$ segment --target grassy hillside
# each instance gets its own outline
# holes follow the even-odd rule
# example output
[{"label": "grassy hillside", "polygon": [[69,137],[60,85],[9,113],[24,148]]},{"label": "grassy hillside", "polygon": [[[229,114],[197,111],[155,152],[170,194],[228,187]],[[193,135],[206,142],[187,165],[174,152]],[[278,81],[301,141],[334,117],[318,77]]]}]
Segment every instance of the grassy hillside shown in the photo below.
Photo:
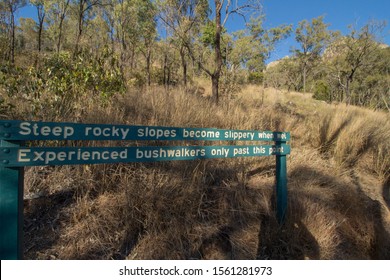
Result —
[{"label": "grassy hillside", "polygon": [[[275,218],[274,179],[275,165],[273,157],[204,160],[200,161],[27,168],[25,179],[25,258],[31,259],[315,259],[390,259],[390,122],[388,114],[344,105],[331,105],[314,100],[308,95],[266,89],[262,105],[261,88],[248,86],[232,99],[222,101],[218,107],[210,103],[207,98],[184,93],[178,89],[168,93],[161,89],[135,90],[101,103],[100,99],[82,99],[74,110],[64,110],[59,117],[55,109],[42,105],[38,108],[25,105],[22,99],[13,101],[17,107],[6,118],[29,119],[32,115],[35,120],[198,127],[204,127],[290,131],[292,152],[288,159],[289,208],[285,225],[279,226]],[[140,145],[144,143],[98,143],[104,145]],[[65,143],[71,145],[82,145],[85,143]],[[98,145],[91,142],[85,145]]]}]

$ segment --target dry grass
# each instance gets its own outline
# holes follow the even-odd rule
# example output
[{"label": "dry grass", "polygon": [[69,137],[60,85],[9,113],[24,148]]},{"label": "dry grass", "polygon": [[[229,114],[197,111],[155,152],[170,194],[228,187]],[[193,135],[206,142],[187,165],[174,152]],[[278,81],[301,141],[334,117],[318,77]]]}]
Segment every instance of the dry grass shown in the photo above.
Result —
[{"label": "dry grass", "polygon": [[378,176],[380,180],[384,182],[390,175],[390,120],[388,114],[380,112],[375,112],[365,109],[342,105],[324,107],[315,117],[316,121],[309,119],[308,122],[309,131],[307,141],[311,141],[314,148],[318,148],[322,153],[334,158],[338,165],[345,168],[353,167],[357,165],[372,172]]},{"label": "dry grass", "polygon": [[[389,209],[387,187],[390,167],[389,162],[389,115],[357,108],[324,104],[299,93],[285,93],[267,89],[262,103],[261,88],[247,86],[232,100],[223,98],[219,106],[212,105],[208,99],[174,90],[167,92],[157,87],[144,91],[133,91],[115,98],[103,108],[97,100],[91,99],[74,116],[54,117],[50,120],[75,121],[90,123],[108,123],[292,131],[292,153],[288,158],[289,210],[286,222],[283,226],[278,225],[275,218],[274,179],[274,158],[221,159],[186,162],[50,167],[27,168],[25,190],[25,257],[29,259],[300,259],[357,259],[390,258]],[[124,143],[91,143],[85,145],[112,145]],[[19,117],[30,114],[18,113]]]}]

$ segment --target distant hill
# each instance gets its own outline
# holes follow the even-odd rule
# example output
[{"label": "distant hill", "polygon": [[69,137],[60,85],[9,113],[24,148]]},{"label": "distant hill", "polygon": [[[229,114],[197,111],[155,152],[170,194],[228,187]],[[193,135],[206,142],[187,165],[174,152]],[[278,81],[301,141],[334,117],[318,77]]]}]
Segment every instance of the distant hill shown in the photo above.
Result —
[{"label": "distant hill", "polygon": [[267,64],[266,67],[267,70],[272,68],[278,65],[284,60],[290,59],[290,57],[288,56],[286,56],[278,60],[273,61]]}]

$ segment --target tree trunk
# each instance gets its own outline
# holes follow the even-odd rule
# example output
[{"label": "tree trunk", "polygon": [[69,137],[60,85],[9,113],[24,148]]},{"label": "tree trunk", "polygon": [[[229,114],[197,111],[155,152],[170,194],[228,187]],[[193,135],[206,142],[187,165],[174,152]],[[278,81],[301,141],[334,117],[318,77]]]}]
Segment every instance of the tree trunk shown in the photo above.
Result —
[{"label": "tree trunk", "polygon": [[79,51],[79,46],[83,30],[83,25],[84,7],[84,1],[82,0],[80,0],[79,4],[78,23],[78,30],[75,47],[74,51],[74,55],[77,55]]},{"label": "tree trunk", "polygon": [[63,24],[65,16],[65,12],[60,18],[59,28],[59,32],[57,44],[57,53],[59,53],[61,48],[62,34]]},{"label": "tree trunk", "polygon": [[215,44],[215,68],[213,74],[211,75],[212,83],[212,97],[213,101],[217,104],[219,100],[219,82],[220,74],[222,66],[221,43],[221,34],[222,30],[221,21],[221,14],[222,4],[220,0],[215,0],[216,15],[215,22],[216,26],[214,42]]},{"label": "tree trunk", "polygon": [[147,78],[148,87],[149,86],[151,86],[151,71],[150,67],[151,61],[151,50],[149,49],[147,50],[146,61]]},{"label": "tree trunk", "polygon": [[265,91],[266,83],[265,78],[265,74],[264,76],[265,71],[263,71],[263,77],[262,86],[261,95],[262,93],[261,100],[261,106],[264,106],[264,101]]},{"label": "tree trunk", "polygon": [[212,84],[212,101],[216,104],[218,104],[219,98],[218,94],[219,90],[219,74],[218,76],[214,75],[211,76]]},{"label": "tree trunk", "polygon": [[115,42],[114,29],[111,27],[110,33],[111,45],[112,52],[115,53]]},{"label": "tree trunk", "polygon": [[164,54],[163,70],[163,84],[165,88],[166,90],[167,88],[167,56],[168,55]]},{"label": "tree trunk", "polygon": [[347,78],[345,90],[344,102],[348,105],[350,104],[350,80],[348,79]]},{"label": "tree trunk", "polygon": [[306,65],[304,65],[303,70],[303,92],[306,93],[306,83],[307,69]]},{"label": "tree trunk", "polygon": [[185,59],[185,47],[182,45],[180,48],[180,52],[183,74],[183,84],[186,89],[187,86],[187,63]]},{"label": "tree trunk", "polygon": [[168,67],[167,80],[167,88],[169,91],[169,87],[171,82],[171,72],[170,67]]},{"label": "tree trunk", "polygon": [[63,24],[67,11],[68,5],[69,7],[70,0],[67,0],[66,4],[65,2],[64,10],[63,10],[61,15],[60,15],[59,32],[57,44],[57,53],[61,52],[60,51],[62,38],[62,34]]},{"label": "tree trunk", "polygon": [[39,22],[38,38],[38,53],[40,53],[41,52],[42,40],[43,23],[43,22],[42,20],[41,22]]},{"label": "tree trunk", "polygon": [[117,38],[120,43],[120,71],[123,77],[124,75],[125,77],[125,65],[127,61],[127,47],[125,35],[125,34],[123,27],[121,32],[118,32]]},{"label": "tree trunk", "polygon": [[38,4],[36,5],[38,20],[38,53],[40,53],[42,48],[42,40],[43,26],[45,17],[45,13],[43,4]]},{"label": "tree trunk", "polygon": [[351,103],[350,84],[351,85],[352,83],[354,78],[354,74],[357,68],[353,68],[351,71],[351,73],[347,76],[346,83],[346,97],[345,95],[347,105],[350,105]]},{"label": "tree trunk", "polygon": [[11,16],[11,41],[10,52],[10,56],[11,64],[14,64],[15,60],[14,61],[15,57],[15,22],[14,13],[12,13]]}]

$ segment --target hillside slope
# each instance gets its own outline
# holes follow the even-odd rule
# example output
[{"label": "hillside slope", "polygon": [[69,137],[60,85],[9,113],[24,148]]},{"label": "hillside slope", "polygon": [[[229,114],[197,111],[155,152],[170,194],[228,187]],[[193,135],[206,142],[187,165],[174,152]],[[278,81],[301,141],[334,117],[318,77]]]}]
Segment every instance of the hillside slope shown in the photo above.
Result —
[{"label": "hillside slope", "polygon": [[[85,100],[73,114],[60,117],[43,109],[34,118],[49,121],[78,121],[88,123],[106,123],[269,130],[291,131],[292,137],[292,152],[288,159],[289,207],[285,225],[279,226],[276,221],[274,207],[274,161],[273,157],[261,158],[216,159],[204,161],[27,168],[25,179],[25,258],[30,259],[390,259],[390,199],[389,195],[390,149],[390,122],[387,114],[358,108],[327,104],[311,99],[310,95],[280,92],[270,89],[266,89],[264,104],[261,104],[261,88],[247,87],[233,99],[225,100],[217,107],[204,98],[183,93],[178,90],[166,93],[161,89],[129,92],[123,96],[117,97],[104,106],[94,99]],[[6,117],[22,119],[29,113],[27,108]]]}]

